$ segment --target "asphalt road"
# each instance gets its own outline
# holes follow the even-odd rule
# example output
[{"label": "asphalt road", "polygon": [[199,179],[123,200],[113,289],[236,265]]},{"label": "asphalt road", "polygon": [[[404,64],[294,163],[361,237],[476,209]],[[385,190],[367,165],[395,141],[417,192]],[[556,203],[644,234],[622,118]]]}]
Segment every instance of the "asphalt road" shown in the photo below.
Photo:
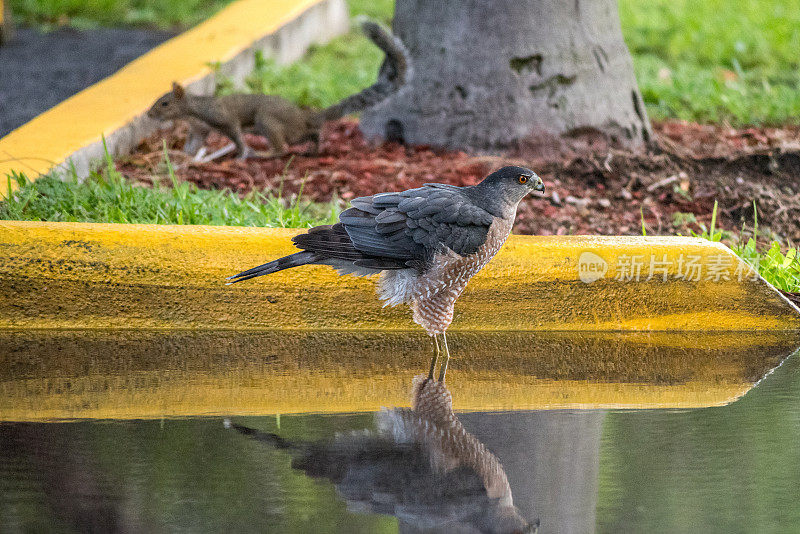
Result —
[{"label": "asphalt road", "polygon": [[12,42],[0,47],[0,137],[65,99],[109,75],[140,55],[173,36],[171,32],[112,28],[82,31],[66,28],[46,33],[42,33],[33,29],[21,28]]}]

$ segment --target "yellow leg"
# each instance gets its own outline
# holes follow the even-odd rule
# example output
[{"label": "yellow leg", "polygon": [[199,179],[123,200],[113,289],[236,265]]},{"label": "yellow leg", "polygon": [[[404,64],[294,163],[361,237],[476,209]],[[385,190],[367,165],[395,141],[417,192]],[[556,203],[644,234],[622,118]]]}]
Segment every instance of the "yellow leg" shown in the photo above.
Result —
[{"label": "yellow leg", "polygon": [[446,333],[442,333],[442,338],[445,355],[444,362],[441,367],[439,375],[439,381],[444,383],[445,379],[445,376],[449,360],[450,359],[449,350],[446,339]]},{"label": "yellow leg", "polygon": [[434,334],[433,338],[434,346],[434,354],[431,361],[430,368],[428,376],[428,379],[433,379],[435,368],[438,361],[440,350],[438,342],[438,336]]}]

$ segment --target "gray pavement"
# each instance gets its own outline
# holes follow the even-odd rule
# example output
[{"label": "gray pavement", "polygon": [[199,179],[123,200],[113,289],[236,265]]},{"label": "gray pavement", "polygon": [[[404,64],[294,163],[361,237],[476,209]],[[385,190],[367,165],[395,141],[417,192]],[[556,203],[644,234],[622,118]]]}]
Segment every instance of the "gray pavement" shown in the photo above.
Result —
[{"label": "gray pavement", "polygon": [[0,137],[63,100],[109,75],[140,55],[173,36],[170,32],[147,30],[106,28],[84,31],[65,28],[46,33],[27,28],[20,28],[14,40],[0,48]]}]

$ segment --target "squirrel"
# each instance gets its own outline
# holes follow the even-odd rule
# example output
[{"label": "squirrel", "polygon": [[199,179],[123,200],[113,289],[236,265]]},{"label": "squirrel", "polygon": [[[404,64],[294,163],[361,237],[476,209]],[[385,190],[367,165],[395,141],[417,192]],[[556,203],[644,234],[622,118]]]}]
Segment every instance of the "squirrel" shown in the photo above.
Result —
[{"label": "squirrel", "polygon": [[212,128],[233,140],[238,153],[238,159],[250,158],[255,154],[244,142],[242,137],[243,131],[251,131],[268,138],[271,148],[270,157],[279,157],[285,154],[285,144],[296,144],[312,141],[314,145],[313,154],[319,150],[320,132],[324,123],[370,107],[385,99],[405,84],[410,76],[410,55],[401,40],[373,21],[367,20],[362,23],[362,30],[366,36],[385,52],[386,56],[379,79],[371,86],[342,100],[336,104],[320,110],[298,106],[280,96],[260,94],[234,94],[223,96],[190,96],[180,84],[173,82],[172,90],[159,98],[147,112],[149,118],[159,120],[185,119],[190,123],[189,138],[184,147],[185,152],[195,154],[203,145],[206,137]]}]

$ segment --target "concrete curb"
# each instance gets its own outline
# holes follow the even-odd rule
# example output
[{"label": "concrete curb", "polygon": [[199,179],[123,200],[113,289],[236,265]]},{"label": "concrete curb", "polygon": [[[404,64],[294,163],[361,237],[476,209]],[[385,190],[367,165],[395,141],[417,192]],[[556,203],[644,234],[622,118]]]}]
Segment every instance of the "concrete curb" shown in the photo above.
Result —
[{"label": "concrete curb", "polygon": [[[320,265],[294,269],[233,286],[224,286],[226,276],[295,251],[289,239],[297,230],[226,227],[176,226],[0,221],[0,328],[88,328],[330,330],[370,330],[421,331],[411,321],[407,307],[382,308],[371,280],[337,276],[332,269]],[[799,310],[721,244],[686,237],[548,237],[512,236],[499,255],[472,281],[458,303],[451,331],[790,331],[800,331]]]},{"label": "concrete curb", "polygon": [[9,4],[4,0],[0,0],[0,46],[12,40],[15,35],[15,30]]},{"label": "concrete curb", "polygon": [[178,81],[188,86],[192,93],[211,94],[215,84],[211,64],[219,64],[221,73],[239,82],[252,70],[255,50],[260,50],[280,63],[288,63],[300,57],[311,44],[325,42],[349,29],[345,0],[238,0],[207,21],[161,45],[122,68],[114,74],[57,105],[0,139],[0,198],[6,194],[7,182],[4,178],[13,171],[24,172],[29,178],[34,179],[56,167],[63,168],[73,165],[80,176],[87,175],[95,162],[103,157],[103,135],[109,151],[114,156],[128,154],[142,138],[156,129],[158,124],[146,118],[143,114],[159,96],[168,90],[172,81]]}]

